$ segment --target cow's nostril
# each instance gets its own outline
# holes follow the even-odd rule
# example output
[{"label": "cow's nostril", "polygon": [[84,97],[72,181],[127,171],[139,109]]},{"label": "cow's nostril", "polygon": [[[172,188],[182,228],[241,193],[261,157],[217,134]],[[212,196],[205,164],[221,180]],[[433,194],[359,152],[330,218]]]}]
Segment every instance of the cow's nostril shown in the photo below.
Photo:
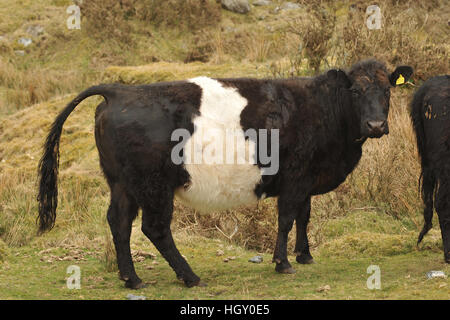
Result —
[{"label": "cow's nostril", "polygon": [[386,125],[386,121],[367,121],[367,126],[369,130],[374,131],[372,130],[377,130],[382,131],[384,129]]}]

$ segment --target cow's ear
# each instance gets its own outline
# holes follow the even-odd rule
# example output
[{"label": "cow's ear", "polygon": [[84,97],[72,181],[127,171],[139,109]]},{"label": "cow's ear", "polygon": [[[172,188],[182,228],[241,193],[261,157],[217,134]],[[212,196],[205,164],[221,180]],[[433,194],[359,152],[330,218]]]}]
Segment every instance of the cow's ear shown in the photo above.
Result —
[{"label": "cow's ear", "polygon": [[345,88],[349,88],[352,86],[352,82],[348,76],[344,71],[339,69],[338,72],[337,78],[339,83]]},{"label": "cow's ear", "polygon": [[351,83],[352,84],[349,78],[345,72],[339,69],[332,69],[328,71],[327,74],[328,79],[335,81],[339,86],[340,87],[348,88],[351,87]]},{"label": "cow's ear", "polygon": [[396,86],[401,85],[405,83],[409,80],[413,73],[413,68],[409,66],[400,66],[395,69],[395,70],[389,77],[390,82],[392,86]]},{"label": "cow's ear", "polygon": [[337,74],[338,70],[334,69],[332,69],[328,71],[327,74],[328,79],[332,80],[336,80],[337,78]]}]

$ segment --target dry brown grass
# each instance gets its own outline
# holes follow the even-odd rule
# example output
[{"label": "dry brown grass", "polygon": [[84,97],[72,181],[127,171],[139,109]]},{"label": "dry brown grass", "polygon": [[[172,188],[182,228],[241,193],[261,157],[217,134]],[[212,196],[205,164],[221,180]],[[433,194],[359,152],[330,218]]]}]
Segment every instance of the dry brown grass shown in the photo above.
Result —
[{"label": "dry brown grass", "polygon": [[128,18],[135,15],[135,0],[124,0],[120,1],[110,0],[85,0],[81,6],[81,15],[86,19],[85,27],[88,35],[97,38],[104,39],[107,33],[109,41],[115,41],[120,45],[125,47],[134,44],[132,36],[132,28]]},{"label": "dry brown grass", "polygon": [[[364,58],[375,57],[394,66],[400,64],[410,64],[415,70],[415,78],[424,80],[432,76],[449,70],[449,46],[450,40],[447,22],[443,18],[441,10],[449,10],[442,1],[430,2],[428,6],[423,6],[422,2],[408,1],[378,1],[382,14],[382,28],[378,30],[370,30],[364,26],[367,18],[364,10],[358,9],[348,10],[348,17],[345,22],[340,28],[334,44],[336,52],[337,61],[343,66],[349,65]],[[436,33],[440,34],[440,39],[436,38]]]},{"label": "dry brown grass", "polygon": [[110,42],[113,38],[119,44],[123,46],[128,46],[135,43],[133,37],[133,33],[135,32],[134,23],[136,19],[142,22],[144,27],[154,26],[160,28],[169,28],[179,30],[186,30],[193,31],[217,25],[221,19],[221,8],[215,1],[209,0],[123,0],[119,1],[113,0],[85,0],[82,5],[82,14],[86,18],[88,34],[95,37],[104,38],[106,33]]},{"label": "dry brown grass", "polygon": [[289,24],[288,32],[295,35],[301,39],[301,46],[299,49],[300,58],[306,58],[308,61],[309,67],[317,74],[325,57],[328,55],[331,48],[330,42],[335,32],[336,22],[335,7],[326,6],[319,2],[317,3],[309,4],[307,7],[307,14],[308,18],[305,19],[305,16],[295,19]]},{"label": "dry brown grass", "polygon": [[56,70],[33,67],[32,68],[23,70],[15,63],[10,62],[0,56],[0,87],[5,87],[5,92],[3,102],[0,106],[0,114],[14,112],[36,103],[49,100],[53,96],[62,94],[80,87],[85,79],[83,76],[78,76],[75,71],[69,72],[62,70]]},{"label": "dry brown grass", "polygon": [[188,29],[192,31],[209,27],[214,27],[221,21],[221,9],[220,4],[213,0],[134,0],[136,9],[136,13],[139,19],[150,22],[152,24],[159,27],[168,27],[180,29]]},{"label": "dry brown grass", "polygon": [[[315,3],[300,1],[306,8],[307,14],[291,20],[286,31],[285,41],[292,42],[300,45],[300,49],[292,48],[287,54],[291,62],[290,73],[294,75],[304,75],[308,73],[302,61],[306,59],[310,69],[316,73],[331,66],[347,67],[358,61],[373,57],[385,62],[391,67],[401,64],[410,64],[415,70],[415,79],[424,80],[434,75],[448,72],[450,65],[449,53],[450,45],[450,30],[447,19],[450,10],[444,1],[437,0],[427,3],[412,1],[381,0],[376,3],[380,7],[382,16],[382,26],[380,30],[371,30],[367,28],[366,21],[368,17],[366,13],[367,3],[363,1],[349,1],[344,4],[326,1],[322,1]],[[282,70],[275,65],[273,74],[282,74]]]}]

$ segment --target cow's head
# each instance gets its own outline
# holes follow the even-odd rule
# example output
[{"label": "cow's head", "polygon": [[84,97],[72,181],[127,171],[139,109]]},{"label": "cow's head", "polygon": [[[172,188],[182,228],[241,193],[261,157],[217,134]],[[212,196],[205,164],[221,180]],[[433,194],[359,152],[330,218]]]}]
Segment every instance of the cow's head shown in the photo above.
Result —
[{"label": "cow's head", "polygon": [[412,68],[408,66],[401,66],[396,68],[394,72],[389,73],[383,64],[374,60],[367,60],[362,62],[355,64],[348,73],[348,89],[353,109],[356,109],[360,120],[360,134],[361,138],[379,138],[385,134],[389,134],[388,116],[390,101],[390,90],[391,88],[404,83],[410,78],[413,72]]}]

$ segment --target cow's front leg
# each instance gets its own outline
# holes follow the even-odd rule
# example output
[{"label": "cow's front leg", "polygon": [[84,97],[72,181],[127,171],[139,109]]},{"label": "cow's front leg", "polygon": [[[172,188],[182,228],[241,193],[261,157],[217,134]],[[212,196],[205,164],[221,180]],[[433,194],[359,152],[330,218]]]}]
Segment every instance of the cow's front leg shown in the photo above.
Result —
[{"label": "cow's front leg", "polygon": [[299,208],[297,199],[292,199],[292,197],[286,196],[280,196],[278,199],[278,234],[274,253],[273,260],[276,264],[275,270],[280,273],[286,273],[290,274],[295,273],[295,269],[293,269],[287,258],[287,247],[288,235],[293,225],[294,219],[296,218]]},{"label": "cow's front leg", "polygon": [[310,217],[311,203],[311,197],[308,197],[300,208],[297,215],[296,220],[296,229],[297,235],[296,239],[295,252],[297,254],[296,261],[301,264],[310,264],[314,263],[313,257],[312,257],[310,252],[308,239],[307,232],[307,228],[309,221]]}]

